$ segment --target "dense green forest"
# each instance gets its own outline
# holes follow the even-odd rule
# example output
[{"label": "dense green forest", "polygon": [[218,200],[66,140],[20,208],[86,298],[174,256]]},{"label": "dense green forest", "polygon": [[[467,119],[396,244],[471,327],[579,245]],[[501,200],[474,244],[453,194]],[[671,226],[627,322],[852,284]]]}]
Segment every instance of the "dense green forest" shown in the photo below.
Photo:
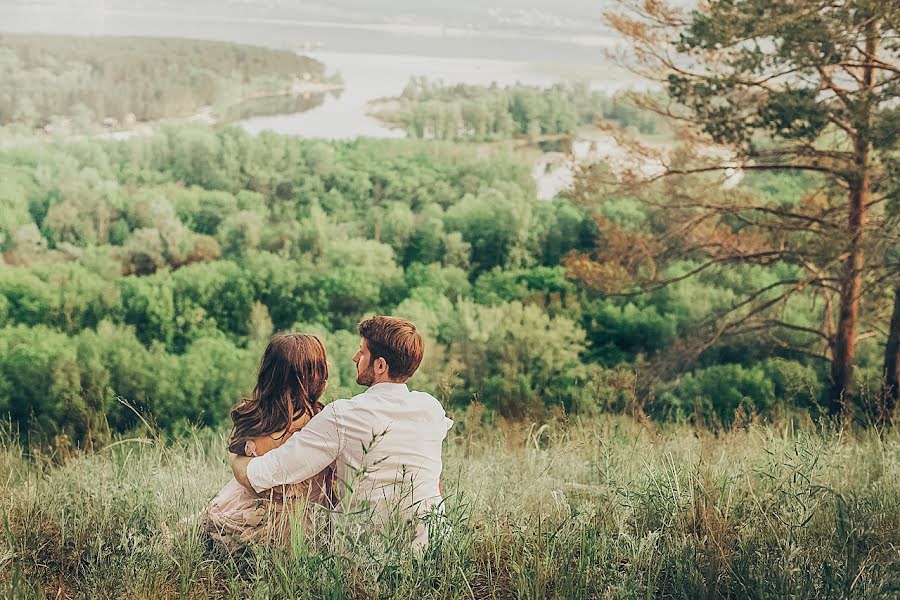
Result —
[{"label": "dense green forest", "polygon": [[0,91],[0,126],[15,123],[29,127],[45,127],[55,118],[68,117],[80,130],[105,119],[112,119],[121,124],[193,115],[207,105],[222,110],[247,98],[286,94],[296,80],[319,81],[324,80],[324,64],[291,52],[217,42],[161,38],[89,37],[0,33],[0,79],[4,83]]},{"label": "dense green forest", "polygon": [[610,95],[590,88],[587,83],[556,84],[547,88],[522,85],[501,87],[496,84],[488,87],[462,84],[448,85],[421,77],[412,79],[398,98],[386,99],[375,108],[376,115],[386,121],[403,127],[410,137],[462,141],[492,141],[520,137],[536,139],[542,136],[572,135],[580,128],[593,125],[602,118],[623,127],[632,127],[642,134],[657,134],[669,130],[660,116],[639,109],[626,94]]},{"label": "dense green forest", "polygon": [[[412,383],[459,407],[476,401],[498,415],[517,417],[551,411],[589,415],[605,411],[720,426],[802,410],[819,411],[829,382],[826,326],[834,307],[827,292],[834,278],[822,276],[820,289],[803,283],[810,259],[833,261],[826,235],[786,219],[834,226],[833,192],[822,174],[800,169],[747,171],[728,187],[714,178],[677,179],[629,188],[626,176],[601,163],[577,169],[572,187],[551,202],[538,202],[529,160],[504,139],[564,139],[601,118],[638,135],[670,133],[661,116],[640,109],[632,96],[607,96],[579,83],[547,88],[447,85],[414,78],[400,97],[381,102],[382,117],[403,125],[414,140],[308,141],[267,133],[254,137],[237,128],[171,123],[126,141],[72,138],[43,141],[22,136],[0,153],[0,410],[24,432],[44,436],[62,433],[82,443],[132,428],[148,415],[169,431],[227,423],[228,408],[249,391],[262,347],[272,331],[299,328],[323,335],[334,363],[329,398],[354,394],[355,324],[368,314],[389,313],[410,317],[428,337],[428,357]],[[286,52],[180,40],[64,38],[2,35],[0,67],[13,84],[0,91],[0,121],[28,128],[63,114],[150,119],[225,103],[228,117],[307,108],[307,97],[252,97],[304,77],[321,81],[324,65]],[[882,388],[891,288],[889,254],[872,247],[861,321],[868,329],[855,348],[855,398],[876,398]],[[753,313],[752,327],[715,330],[723,317]],[[687,145],[672,150],[675,166],[696,160]],[[892,220],[869,218],[888,243]],[[776,228],[761,233],[759,215],[773,216]]]},{"label": "dense green forest", "polygon": [[[19,147],[0,153],[0,241],[5,265],[0,270],[0,407],[24,430],[64,431],[79,439],[136,426],[138,417],[116,399],[120,396],[170,430],[226,422],[228,407],[249,390],[263,342],[273,330],[300,329],[322,333],[333,362],[331,398],[354,393],[355,323],[366,315],[382,312],[409,316],[428,336],[428,357],[413,383],[455,404],[477,401],[509,417],[557,407],[568,412],[633,411],[637,385],[652,384],[652,399],[640,409],[657,418],[691,418],[707,423],[731,423],[737,410],[747,415],[815,405],[822,383],[821,364],[752,336],[731,340],[706,353],[690,373],[661,380],[645,361],[678,350],[681,338],[714,309],[729,305],[742,290],[782,275],[770,269],[726,265],[654,293],[630,298],[605,297],[567,278],[562,262],[569,253],[594,247],[599,236],[597,216],[631,228],[655,227],[642,205],[626,197],[609,197],[592,209],[563,198],[547,203],[536,202],[528,162],[502,151],[484,159],[469,146],[417,141],[311,142],[267,133],[254,138],[235,128],[171,126],[153,136],[120,142],[88,141]],[[747,192],[798,191],[811,182],[785,175],[760,175],[746,180]],[[879,341],[861,346],[860,371],[877,378]],[[800,318],[816,318],[812,298],[790,304]],[[694,259],[687,255],[667,267],[675,274],[691,268]]]}]

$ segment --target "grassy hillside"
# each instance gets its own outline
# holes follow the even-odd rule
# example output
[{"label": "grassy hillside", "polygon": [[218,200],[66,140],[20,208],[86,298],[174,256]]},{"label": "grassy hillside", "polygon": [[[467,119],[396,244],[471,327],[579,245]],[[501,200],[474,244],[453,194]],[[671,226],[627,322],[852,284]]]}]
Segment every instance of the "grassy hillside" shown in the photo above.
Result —
[{"label": "grassy hillside", "polygon": [[222,597],[245,598],[460,598],[724,598],[728,597],[889,598],[900,593],[900,437],[895,430],[879,438],[875,432],[817,432],[788,424],[740,428],[718,435],[681,426],[658,428],[615,417],[547,426],[482,423],[477,405],[458,418],[445,451],[444,487],[452,530],[419,562],[405,552],[339,535],[330,547],[298,539],[287,551],[256,547],[235,555],[209,550],[191,529],[166,537],[162,522],[177,532],[179,520],[197,513],[228,478],[223,436],[206,431],[171,446],[149,439],[121,440],[94,454],[28,456],[9,439],[0,452],[0,509],[6,524],[0,547],[0,595],[5,597],[112,598]]}]

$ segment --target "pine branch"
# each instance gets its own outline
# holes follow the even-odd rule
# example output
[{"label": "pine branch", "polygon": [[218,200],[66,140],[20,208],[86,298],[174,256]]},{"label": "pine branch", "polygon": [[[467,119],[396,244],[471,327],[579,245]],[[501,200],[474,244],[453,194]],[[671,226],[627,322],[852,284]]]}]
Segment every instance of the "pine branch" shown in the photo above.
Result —
[{"label": "pine branch", "polygon": [[807,171],[827,173],[841,178],[845,178],[842,174],[830,168],[815,165],[777,164],[775,165],[736,165],[727,166],[723,165],[690,169],[669,169],[664,173],[654,177],[645,181],[647,183],[651,183],[673,175],[687,175],[729,170],[750,170],[773,171]]}]

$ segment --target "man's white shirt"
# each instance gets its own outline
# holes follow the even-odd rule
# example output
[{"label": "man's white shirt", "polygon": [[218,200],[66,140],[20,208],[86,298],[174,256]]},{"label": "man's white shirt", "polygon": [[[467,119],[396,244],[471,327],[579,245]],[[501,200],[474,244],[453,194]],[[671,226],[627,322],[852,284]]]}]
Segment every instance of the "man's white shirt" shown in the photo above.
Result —
[{"label": "man's white shirt", "polygon": [[334,462],[337,478],[335,486],[339,502],[338,509],[347,512],[356,510],[365,503],[375,516],[384,515],[398,507],[403,513],[422,515],[442,503],[440,488],[442,442],[453,423],[437,400],[429,394],[409,390],[405,384],[379,383],[349,400],[338,400],[329,404],[304,427],[281,446],[251,460],[247,468],[248,479],[257,492],[308,480]]}]

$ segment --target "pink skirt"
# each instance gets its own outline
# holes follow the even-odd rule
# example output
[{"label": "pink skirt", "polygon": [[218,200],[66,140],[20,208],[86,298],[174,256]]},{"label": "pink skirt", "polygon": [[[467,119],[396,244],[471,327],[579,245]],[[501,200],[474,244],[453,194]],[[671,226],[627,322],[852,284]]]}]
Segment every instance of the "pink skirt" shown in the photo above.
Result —
[{"label": "pink skirt", "polygon": [[233,549],[250,544],[274,544],[284,546],[290,545],[293,531],[307,539],[318,534],[327,526],[327,510],[330,506],[333,469],[329,468],[307,481],[283,487],[280,499],[274,493],[266,497],[260,497],[232,479],[208,504],[204,521],[204,528],[212,540],[228,549]]}]

